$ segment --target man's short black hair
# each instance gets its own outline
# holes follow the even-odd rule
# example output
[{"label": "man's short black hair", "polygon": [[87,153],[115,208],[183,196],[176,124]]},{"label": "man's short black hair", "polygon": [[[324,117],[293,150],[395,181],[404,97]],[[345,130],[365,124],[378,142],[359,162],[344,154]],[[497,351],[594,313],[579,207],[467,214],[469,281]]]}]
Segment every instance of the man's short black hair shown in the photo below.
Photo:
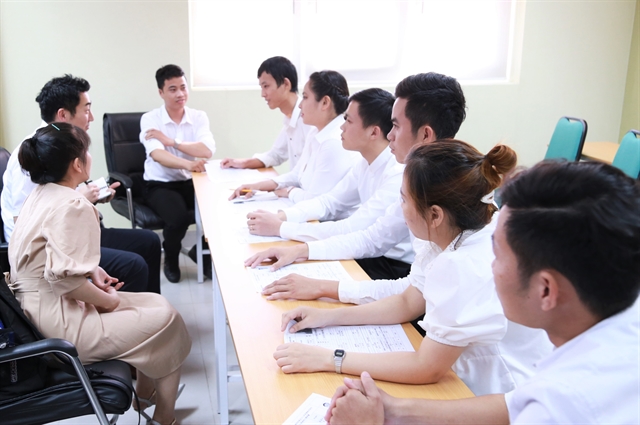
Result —
[{"label": "man's short black hair", "polygon": [[349,102],[358,102],[358,113],[363,123],[363,127],[378,126],[381,130],[385,138],[392,128],[391,113],[395,99],[393,95],[387,91],[377,88],[370,88],[356,93],[349,98]]},{"label": "man's short black hair", "polygon": [[505,224],[507,241],[516,256],[521,281],[525,288],[532,274],[544,269],[553,269],[565,276],[574,287],[582,303],[594,314],[604,319],[622,311],[633,305],[640,291],[640,182],[627,176],[621,171],[607,164],[592,162],[570,162],[544,161],[506,181],[501,195],[503,204],[509,208],[510,214]]},{"label": "man's short black hair", "polygon": [[42,120],[48,123],[54,122],[58,110],[62,108],[70,112],[72,117],[75,115],[76,109],[80,101],[80,94],[90,90],[90,84],[83,78],[74,77],[70,74],[66,74],[62,77],[54,78],[45,84],[38,95],[35,100],[39,105]]},{"label": "man's short black hair", "polygon": [[428,125],[434,130],[438,139],[454,138],[466,116],[464,95],[460,85],[455,78],[431,72],[409,76],[396,85],[395,96],[406,100],[405,115],[411,123],[412,132],[415,137],[421,126]]},{"label": "man's short black hair", "polygon": [[185,75],[183,70],[178,66],[173,64],[169,64],[162,67],[158,69],[155,76],[157,83],[158,88],[162,90],[164,86],[165,81],[174,78],[178,77],[182,77]]},{"label": "man's short black hair", "polygon": [[283,84],[285,78],[289,79],[291,86],[290,92],[298,93],[298,80],[296,68],[290,60],[281,56],[275,56],[264,61],[260,66],[257,73],[259,79],[263,72],[270,74],[274,79],[278,87]]}]

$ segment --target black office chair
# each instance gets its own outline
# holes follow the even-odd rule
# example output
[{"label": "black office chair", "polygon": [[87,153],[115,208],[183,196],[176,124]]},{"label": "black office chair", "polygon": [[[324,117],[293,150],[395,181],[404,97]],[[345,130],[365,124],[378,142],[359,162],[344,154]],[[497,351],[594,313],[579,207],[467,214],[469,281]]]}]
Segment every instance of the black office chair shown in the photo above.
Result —
[{"label": "black office chair", "polygon": [[112,208],[119,214],[130,220],[133,228],[138,227],[153,230],[162,229],[164,224],[161,218],[150,208],[144,203],[144,164],[146,157],[144,145],[139,141],[140,127],[140,120],[143,113],[105,113],[103,117],[103,127],[105,154],[110,179],[121,182],[121,187],[116,190],[116,195],[111,202]]},{"label": "black office chair", "polygon": [[[18,302],[13,296],[3,277],[0,277],[0,315],[6,328],[13,328],[16,332],[15,341],[24,343],[11,347],[0,348],[0,367],[3,363],[14,362],[8,370],[24,371],[19,362],[46,356],[41,362],[33,360],[30,366],[36,364],[44,369],[42,374],[43,379],[36,381],[42,385],[29,386],[30,391],[17,391],[12,384],[0,385],[0,422],[4,425],[26,425],[47,423],[74,417],[95,414],[101,425],[115,424],[119,415],[128,410],[131,405],[133,390],[129,365],[121,361],[113,360],[82,366],[75,346],[66,340],[51,338],[45,340],[38,331],[23,313]],[[106,414],[115,414],[110,422]]]},{"label": "black office chair", "polygon": [[[1,271],[9,271],[8,252],[8,244],[4,236],[4,225],[1,214],[1,206],[0,208],[0,267]],[[2,177],[6,170],[9,159],[11,155],[9,151],[2,147],[0,147],[0,195],[4,187],[3,186],[4,182]]]}]

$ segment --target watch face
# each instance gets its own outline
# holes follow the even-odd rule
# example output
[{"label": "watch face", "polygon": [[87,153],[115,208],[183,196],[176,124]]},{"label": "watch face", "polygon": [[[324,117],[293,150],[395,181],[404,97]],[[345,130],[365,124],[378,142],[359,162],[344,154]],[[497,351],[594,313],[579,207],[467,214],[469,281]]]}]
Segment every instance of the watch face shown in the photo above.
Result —
[{"label": "watch face", "polygon": [[336,349],[334,353],[334,356],[337,357],[344,357],[345,353],[345,351],[341,349]]}]

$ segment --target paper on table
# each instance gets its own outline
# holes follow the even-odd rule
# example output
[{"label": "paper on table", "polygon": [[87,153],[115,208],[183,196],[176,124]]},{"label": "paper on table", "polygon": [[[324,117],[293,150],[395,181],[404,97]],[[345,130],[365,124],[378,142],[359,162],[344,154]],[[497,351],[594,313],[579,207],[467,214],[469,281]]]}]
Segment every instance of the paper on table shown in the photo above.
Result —
[{"label": "paper on table", "polygon": [[246,226],[247,214],[257,210],[262,210],[274,213],[276,213],[280,210],[288,208],[292,206],[293,202],[287,198],[280,198],[269,200],[265,200],[261,197],[262,199],[251,202],[236,203],[228,202],[233,212],[233,217],[241,219]]},{"label": "paper on table", "polygon": [[258,202],[275,201],[279,199],[279,198],[274,192],[256,191],[249,199],[244,196],[240,196],[230,201],[234,204],[241,204],[253,202],[253,203]]},{"label": "paper on table", "polygon": [[303,276],[318,279],[343,281],[341,280],[351,280],[351,277],[341,264],[337,261],[328,261],[326,262],[319,262],[296,264],[292,264],[281,268],[273,272],[269,270],[270,266],[260,266],[253,269],[248,269],[252,277],[258,288],[259,292],[266,286],[276,280],[286,276],[292,273],[296,273]]},{"label": "paper on table", "polygon": [[314,393],[312,393],[282,425],[325,425],[326,423],[324,417],[330,404],[331,398]]},{"label": "paper on table", "polygon": [[205,169],[210,180],[217,183],[238,183],[238,184],[255,182],[259,181],[266,180],[265,176],[258,171],[253,169],[235,169],[231,168],[227,169],[221,169],[220,164],[221,160],[211,160],[205,163]]},{"label": "paper on table", "polygon": [[289,329],[296,321],[291,321],[287,326],[284,335],[285,343],[295,342],[327,348],[332,350],[338,348],[353,352],[374,353],[406,351],[415,351],[401,325],[374,325],[352,326],[331,326],[323,328],[307,329],[290,334]]},{"label": "paper on table", "polygon": [[246,223],[245,223],[243,227],[238,228],[236,231],[236,236],[239,243],[246,244],[262,243],[273,242],[281,242],[286,240],[276,236],[264,236],[254,235],[250,233]]}]

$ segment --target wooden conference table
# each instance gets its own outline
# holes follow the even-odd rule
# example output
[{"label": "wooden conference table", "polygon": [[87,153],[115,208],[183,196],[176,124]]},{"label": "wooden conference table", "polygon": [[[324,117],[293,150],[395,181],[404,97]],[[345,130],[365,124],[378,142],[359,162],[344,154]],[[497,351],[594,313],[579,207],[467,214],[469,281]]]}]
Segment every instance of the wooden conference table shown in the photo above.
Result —
[{"label": "wooden conference table", "polygon": [[584,142],[583,149],[581,155],[583,159],[595,160],[609,164],[612,164],[614,158],[619,146],[619,143],[613,142],[608,142]]},{"label": "wooden conference table", "polygon": [[[227,200],[234,185],[212,183],[205,174],[194,173],[193,177],[198,211],[197,215],[209,244],[213,266],[214,332],[219,410],[222,425],[229,423],[227,387],[230,375],[226,353],[226,318],[232,336],[253,417],[255,424],[282,424],[313,392],[330,397],[338,386],[342,385],[342,376],[335,373],[318,373],[284,374],[277,365],[272,355],[278,345],[283,344],[283,336],[280,327],[282,313],[300,305],[307,305],[325,308],[333,308],[343,306],[340,302],[320,301],[267,301],[258,291],[242,262],[251,255],[274,244],[244,244],[240,242],[235,228],[229,224],[230,204]],[[474,395],[451,370],[440,383],[429,385],[408,385],[379,382],[380,387],[394,396],[441,399],[451,399],[469,397]],[[354,260],[341,262],[354,279],[364,280],[369,279]],[[421,337],[410,324],[404,324],[404,328],[415,348],[419,347]],[[291,245],[298,242],[287,241],[276,244]]]}]

